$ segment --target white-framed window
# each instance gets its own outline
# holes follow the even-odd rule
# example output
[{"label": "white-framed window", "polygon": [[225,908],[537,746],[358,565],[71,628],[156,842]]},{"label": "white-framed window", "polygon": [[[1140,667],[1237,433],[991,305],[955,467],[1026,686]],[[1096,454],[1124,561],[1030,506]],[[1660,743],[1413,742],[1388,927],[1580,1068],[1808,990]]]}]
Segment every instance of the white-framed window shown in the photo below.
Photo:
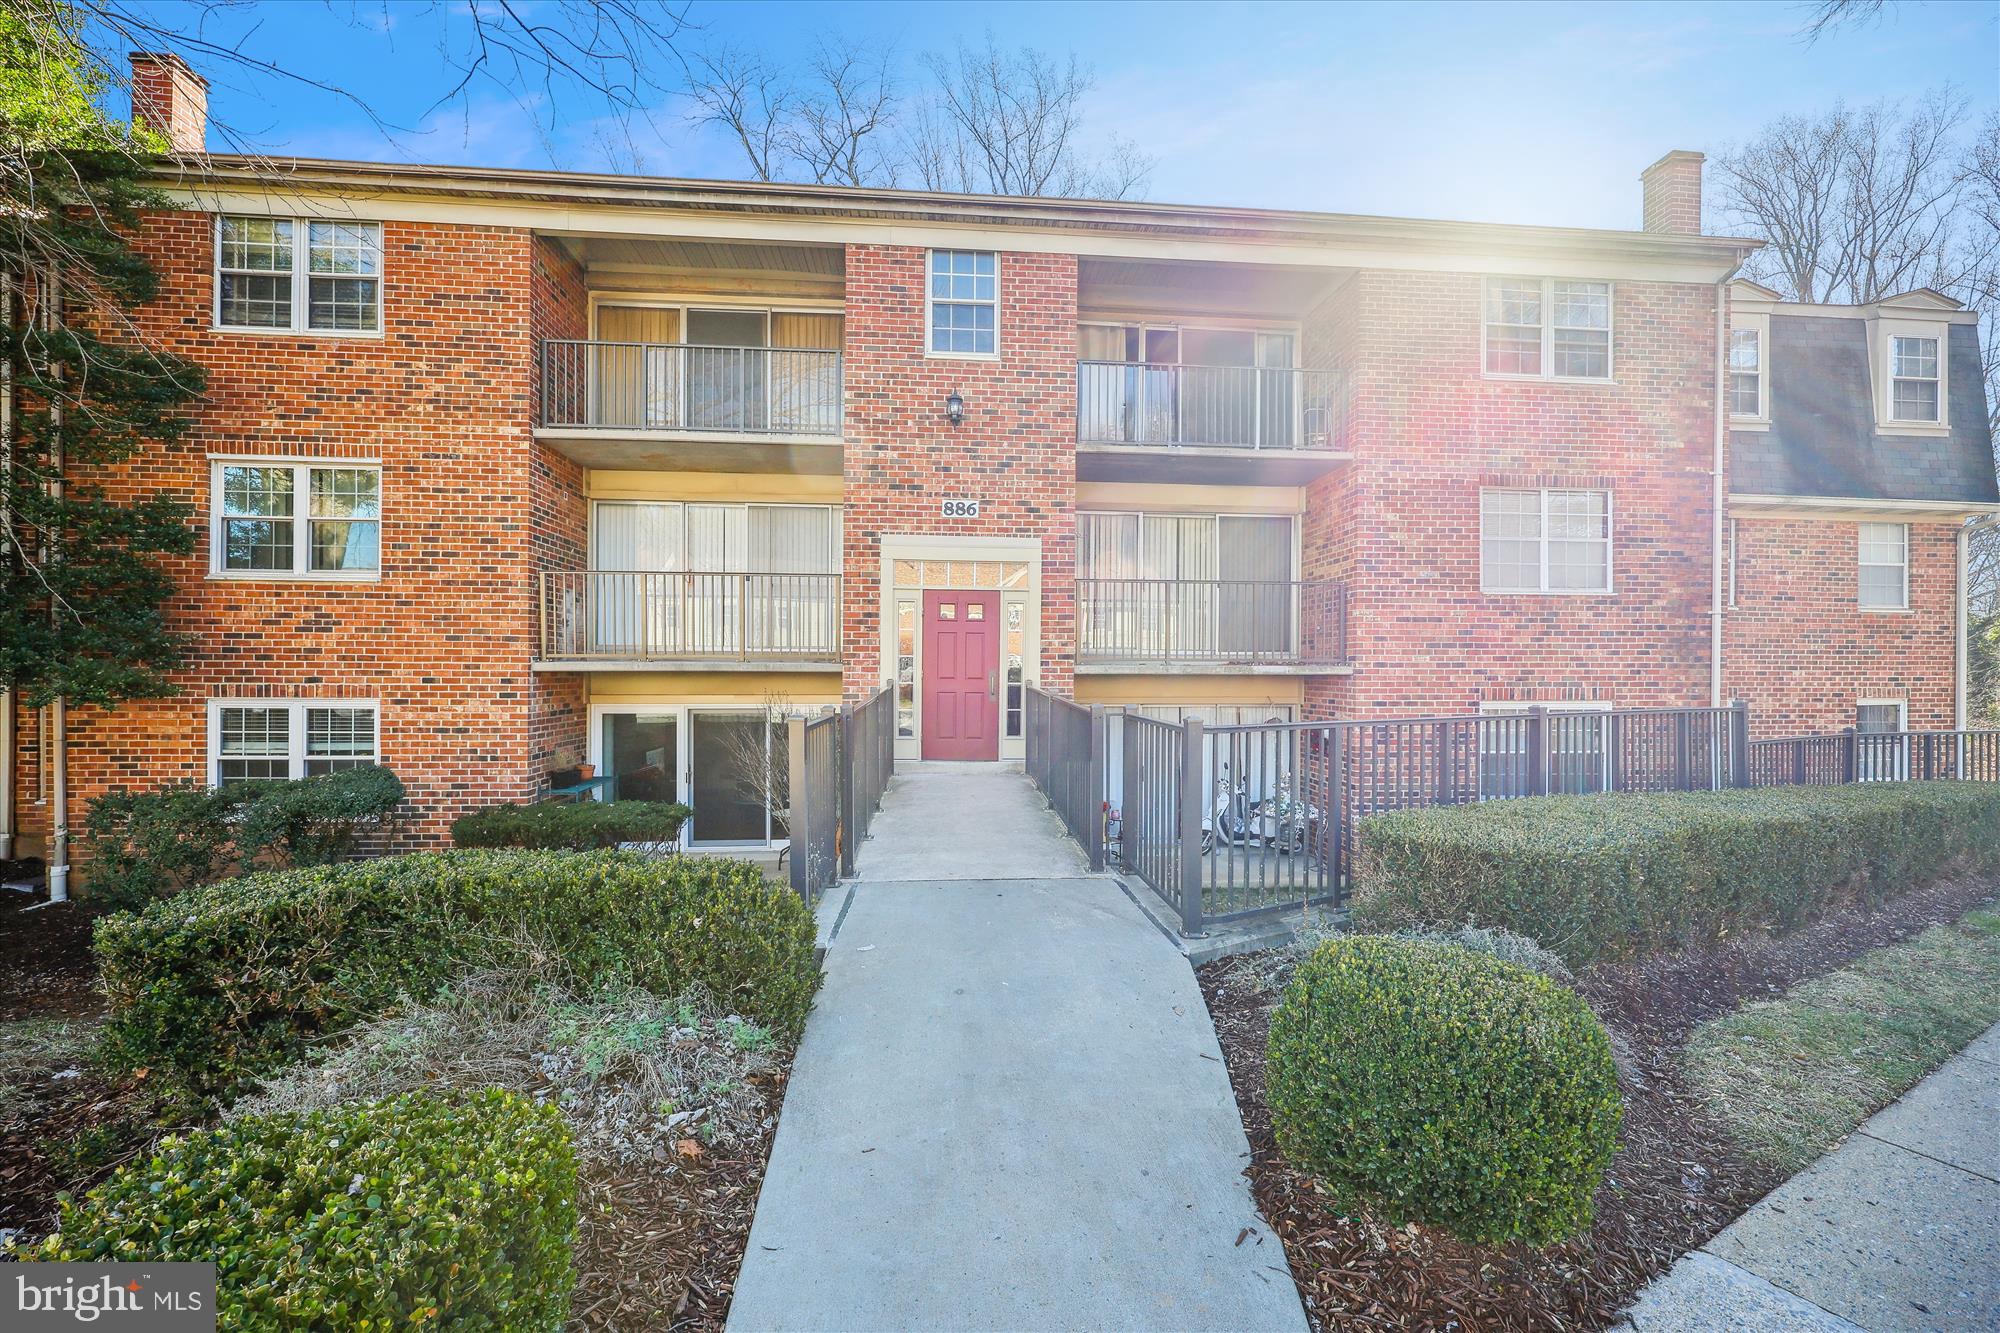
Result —
[{"label": "white-framed window", "polygon": [[1857,699],[1855,714],[1855,776],[1858,781],[1904,780],[1909,776],[1909,738],[1901,734],[1907,731],[1907,700],[1889,698]]},{"label": "white-framed window", "polygon": [[927,352],[933,356],[996,357],[998,328],[997,253],[989,251],[934,250],[929,252],[926,319]]},{"label": "white-framed window", "polygon": [[1866,734],[1893,733],[1906,731],[1907,701],[1900,699],[1857,699],[1855,725],[1857,733]]},{"label": "white-framed window", "polygon": [[1486,488],[1480,492],[1481,590],[1491,593],[1604,593],[1612,588],[1610,492],[1594,490]]},{"label": "white-framed window", "polygon": [[1607,381],[1611,378],[1612,290],[1609,282],[1568,279],[1488,277],[1484,285],[1483,360],[1485,373],[1493,376]]},{"label": "white-framed window", "polygon": [[343,334],[378,334],[381,330],[382,268],[382,225],[378,222],[345,221],[241,215],[217,216],[214,324],[222,330],[266,330]]},{"label": "white-framed window", "polygon": [[1767,417],[1764,364],[1764,331],[1758,327],[1737,327],[1730,330],[1728,348],[1727,389],[1730,416],[1738,419],[1761,420]]},{"label": "white-framed window", "polygon": [[280,577],[318,579],[372,579],[380,575],[380,465],[339,460],[307,461],[245,458],[214,461],[212,468],[212,574],[225,577]]},{"label": "white-framed window", "polygon": [[1908,526],[1896,523],[1866,522],[1858,524],[1858,605],[1864,610],[1905,610],[1908,605]]},{"label": "white-framed window", "polygon": [[292,780],[380,763],[379,706],[374,700],[315,700],[215,699],[209,704],[209,777],[214,785],[263,780]]},{"label": "white-framed window", "polygon": [[1944,421],[1941,341],[1940,337],[1890,334],[1888,347],[1890,378],[1889,387],[1890,420],[1898,422],[1940,424]]},{"label": "white-framed window", "polygon": [[[1558,715],[1544,718],[1544,741],[1548,751],[1548,791],[1552,794],[1581,794],[1606,790],[1609,774],[1608,719],[1596,715],[1612,712],[1612,701],[1564,701],[1539,702],[1546,714]],[[1529,795],[1528,714],[1535,701],[1481,701],[1478,706],[1480,716],[1497,720],[1478,726],[1478,797],[1483,800]]]}]

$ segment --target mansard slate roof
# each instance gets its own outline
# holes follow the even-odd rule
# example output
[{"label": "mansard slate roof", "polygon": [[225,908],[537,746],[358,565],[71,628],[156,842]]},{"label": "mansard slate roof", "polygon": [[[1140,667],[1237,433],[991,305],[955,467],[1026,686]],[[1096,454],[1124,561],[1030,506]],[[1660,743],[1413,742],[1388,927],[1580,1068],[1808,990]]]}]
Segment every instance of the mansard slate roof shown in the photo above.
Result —
[{"label": "mansard slate roof", "polygon": [[1881,434],[1876,430],[1866,316],[1785,315],[1782,304],[1771,313],[1769,340],[1769,429],[1731,431],[1731,488],[1732,494],[1990,503],[1999,499],[1976,325],[1955,322],[1948,331],[1947,384],[1949,435]]}]

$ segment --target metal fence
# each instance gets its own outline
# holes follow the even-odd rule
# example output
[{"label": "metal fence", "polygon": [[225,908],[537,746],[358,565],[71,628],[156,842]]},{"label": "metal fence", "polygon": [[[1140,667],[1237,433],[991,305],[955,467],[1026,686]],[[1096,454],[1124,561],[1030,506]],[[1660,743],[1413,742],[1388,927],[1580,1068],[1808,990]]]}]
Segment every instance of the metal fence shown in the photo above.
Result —
[{"label": "metal fence", "polygon": [[845,706],[816,717],[787,718],[786,768],[790,843],[789,878],[791,886],[810,903],[841,877],[855,873],[858,844],[865,839],[894,769],[894,705],[892,691],[885,687],[859,706]]},{"label": "metal fence", "polygon": [[1339,665],[1346,661],[1347,598],[1345,585],[1332,581],[1124,579],[1078,578],[1079,660],[1095,664]]},{"label": "metal fence", "polygon": [[834,350],[555,340],[544,341],[539,424],[545,427],[738,433],[838,438],[841,434],[843,390],[842,353]]},{"label": "metal fence", "polygon": [[1092,870],[1104,868],[1104,722],[1102,706],[1082,706],[1029,686],[1025,692],[1025,723],[1026,771],[1088,857]]},{"label": "metal fence", "polygon": [[1555,794],[1718,790],[1759,785],[1964,778],[2000,782],[2000,731],[1854,734],[1749,741],[1749,709],[1740,703],[1728,708],[1563,711],[1532,707],[1514,713],[1388,720],[1211,725],[1194,718],[1174,724],[1127,712],[1122,716],[1119,789],[1104,792],[1113,827],[1110,855],[1175,909],[1186,932],[1278,909],[1343,902],[1354,871],[1359,820],[1386,811]]},{"label": "metal fence", "polygon": [[547,660],[635,660],[714,659],[836,661],[840,656],[841,576],[837,574],[707,572],[540,571],[538,577],[541,657]]},{"label": "metal fence", "polygon": [[843,716],[830,712],[817,718],[788,718],[787,773],[790,884],[810,903],[839,878],[842,857],[840,842],[844,753]]},{"label": "metal fence", "polygon": [[1084,360],[1077,365],[1078,441],[1092,443],[1292,450],[1330,450],[1342,447],[1345,422],[1344,377],[1334,370],[1274,367],[1136,364]]},{"label": "metal fence", "polygon": [[895,711],[893,691],[885,687],[859,706],[843,710],[845,762],[843,766],[841,874],[852,875],[855,871],[858,844],[866,837],[894,769]]},{"label": "metal fence", "polygon": [[1787,737],[1755,741],[1750,744],[1751,785],[1831,785],[1851,782],[1952,779],[2000,781],[2000,731],[1933,731],[1865,733],[1849,728],[1838,734]]}]

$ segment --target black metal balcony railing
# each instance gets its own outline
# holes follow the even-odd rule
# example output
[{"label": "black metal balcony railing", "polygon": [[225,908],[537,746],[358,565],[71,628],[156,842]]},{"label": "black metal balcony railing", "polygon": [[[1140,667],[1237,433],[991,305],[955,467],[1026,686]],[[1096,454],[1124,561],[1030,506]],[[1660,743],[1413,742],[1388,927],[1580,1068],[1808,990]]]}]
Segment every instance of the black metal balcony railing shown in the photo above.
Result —
[{"label": "black metal balcony railing", "polygon": [[539,574],[540,640],[543,660],[670,660],[835,661],[840,656],[841,595],[839,574],[690,572],[552,571]]},{"label": "black metal balcony railing", "polygon": [[833,350],[551,340],[543,342],[540,423],[543,427],[711,432],[839,438],[842,418],[842,353]]},{"label": "black metal balcony railing", "polygon": [[1079,661],[1096,665],[1343,665],[1346,661],[1347,602],[1345,585],[1329,581],[1290,581],[1126,579],[1078,579]]},{"label": "black metal balcony railing", "polygon": [[1284,368],[1136,364],[1087,361],[1078,363],[1078,440],[1083,443],[1291,450],[1336,450],[1344,437],[1345,383],[1339,371]]}]

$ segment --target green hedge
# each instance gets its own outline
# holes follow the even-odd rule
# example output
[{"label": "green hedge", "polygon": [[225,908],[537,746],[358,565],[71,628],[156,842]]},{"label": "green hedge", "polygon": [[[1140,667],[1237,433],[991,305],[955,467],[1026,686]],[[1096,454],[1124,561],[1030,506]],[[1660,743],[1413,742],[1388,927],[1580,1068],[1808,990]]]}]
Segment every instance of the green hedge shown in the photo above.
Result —
[{"label": "green hedge", "polygon": [[547,802],[529,805],[496,805],[473,810],[452,823],[453,844],[462,848],[531,848],[585,850],[631,843],[672,843],[692,810],[680,803],[586,801],[574,803]]},{"label": "green hedge", "polygon": [[226,869],[320,864],[349,856],[363,829],[384,826],[406,799],[405,787],[390,769],[369,765],[298,780],[233,783],[221,788],[183,782],[147,791],[111,790],[91,802],[85,822],[86,863],[83,887],[94,901],[111,906],[135,906],[211,880]]},{"label": "green hedge", "polygon": [[309,1042],[391,1009],[405,996],[424,1000],[468,967],[557,966],[580,986],[615,980],[670,994],[698,983],[735,1012],[791,1036],[801,1028],[818,981],[813,913],[793,892],[769,884],[755,864],[718,858],[650,858],[623,852],[454,851],[266,873],[210,885],[97,924],[96,949],[110,1009],[106,1052],[124,1067],[145,1066],[202,1096],[229,1095],[244,1082],[297,1056]]},{"label": "green hedge", "polygon": [[1577,966],[1745,933],[1792,929],[1847,901],[1876,902],[1957,871],[2000,867],[2000,783],[1930,782],[1770,788],[1741,791],[1534,798],[1376,815],[1362,821],[1353,913],[1356,923],[1381,928],[1471,921],[1532,936]]},{"label": "green hedge", "polygon": [[571,1245],[575,1222],[576,1162],[560,1112],[503,1091],[490,1090],[456,1103],[420,1094],[303,1115],[249,1117],[218,1129],[165,1140],[154,1157],[122,1168],[80,1202],[64,1201],[58,1230],[28,1257],[73,1262],[215,1262],[219,1325],[243,1333],[313,1328],[450,1329],[457,1333],[538,1333],[564,1326],[573,1279]]},{"label": "green hedge", "polygon": [[1615,1149],[1622,1112],[1609,1038],[1577,994],[1527,969],[1457,946],[1364,936],[1329,942],[1300,964],[1274,1015],[1269,1036],[1267,1094],[1278,1144],[1287,1157],[1316,1174],[1342,1199],[1374,1208],[1395,1225],[1416,1221],[1442,1226],[1470,1242],[1548,1244],[1588,1228],[1593,1215],[1593,1196]]}]

